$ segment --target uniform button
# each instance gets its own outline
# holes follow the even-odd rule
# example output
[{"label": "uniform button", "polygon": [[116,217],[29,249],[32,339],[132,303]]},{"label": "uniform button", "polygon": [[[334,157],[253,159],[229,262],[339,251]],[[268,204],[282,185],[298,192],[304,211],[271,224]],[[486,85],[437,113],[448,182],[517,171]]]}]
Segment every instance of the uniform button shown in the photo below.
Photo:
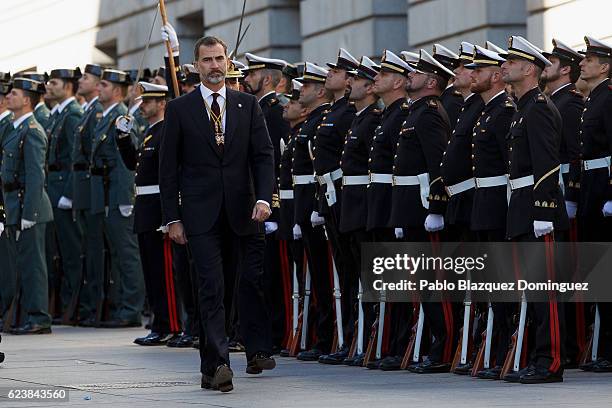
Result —
[{"label": "uniform button", "polygon": [[342,161],[340,161],[339,164],[339,166],[342,166]]},{"label": "uniform button", "polygon": [[471,155],[472,161],[475,157],[474,154]]},{"label": "uniform button", "polygon": [[475,166],[472,166],[472,171],[475,171]]},{"label": "uniform button", "polygon": [[473,132],[473,136],[475,137],[477,133],[475,132]]},{"label": "uniform button", "polygon": [[510,146],[509,151],[512,151],[514,149],[511,147]]},{"label": "uniform button", "polygon": [[138,172],[135,172],[135,176],[138,176]]},{"label": "uniform button", "polygon": [[372,161],[372,160],[370,157],[368,160],[368,163],[371,163]]},{"label": "uniform button", "polygon": [[400,144],[398,141],[396,145],[398,148],[400,145]]},{"label": "uniform button", "polygon": [[446,155],[446,151],[444,151],[443,154],[443,156]]},{"label": "uniform button", "polygon": [[374,147],[370,147],[372,148],[369,150],[373,151],[374,149]]},{"label": "uniform button", "polygon": [[476,125],[477,126],[479,126],[480,125],[480,121],[478,121]]},{"label": "uniform button", "polygon": [[473,149],[475,146],[475,144],[472,143],[471,146]]}]

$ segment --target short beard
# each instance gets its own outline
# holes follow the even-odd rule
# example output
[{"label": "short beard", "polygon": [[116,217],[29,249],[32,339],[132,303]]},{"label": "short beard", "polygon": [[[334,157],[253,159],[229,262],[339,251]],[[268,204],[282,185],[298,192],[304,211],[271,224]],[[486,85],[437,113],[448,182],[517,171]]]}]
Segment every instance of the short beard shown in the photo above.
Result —
[{"label": "short beard", "polygon": [[225,74],[218,74],[214,73],[216,74],[210,74],[206,76],[206,82],[217,85],[225,80]]},{"label": "short beard", "polygon": [[559,70],[558,70],[553,73],[549,74],[548,73],[546,77],[542,76],[542,82],[546,84],[547,83],[553,82],[558,80],[559,79],[561,75]]},{"label": "short beard", "polygon": [[492,87],[492,81],[490,76],[486,81],[484,81],[478,84],[474,84],[470,87],[470,91],[474,93],[479,93],[479,94],[487,91],[491,89]]}]

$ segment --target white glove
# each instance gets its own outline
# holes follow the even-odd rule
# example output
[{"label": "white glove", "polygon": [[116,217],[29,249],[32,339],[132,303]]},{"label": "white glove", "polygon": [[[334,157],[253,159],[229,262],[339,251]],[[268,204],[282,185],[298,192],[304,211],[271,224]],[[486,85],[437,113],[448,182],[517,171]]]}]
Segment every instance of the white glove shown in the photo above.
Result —
[{"label": "white glove", "polygon": [[131,116],[127,116],[123,115],[125,116],[119,116],[116,121],[115,125],[117,129],[120,133],[127,134],[131,131],[134,125],[134,120]]},{"label": "white glove", "polygon": [[565,202],[566,206],[566,211],[569,218],[572,219],[576,217],[577,209],[577,203],[572,201],[567,201]]},{"label": "white glove", "polygon": [[603,210],[602,208],[603,214],[606,217],[612,216],[612,201],[607,201],[604,205]]},{"label": "white glove", "polygon": [[433,232],[442,230],[444,227],[444,218],[442,215],[438,214],[429,214],[426,218],[424,225],[426,231],[429,232]]},{"label": "white glove", "polygon": [[28,229],[32,227],[36,224],[36,222],[27,220],[26,219],[22,219],[21,222],[21,230],[23,231]]},{"label": "white glove", "polygon": [[293,236],[294,240],[298,240],[302,238],[302,234],[301,227],[297,224],[295,224],[293,228]]},{"label": "white glove", "polygon": [[278,228],[278,224],[275,222],[266,222],[264,223],[265,229],[265,234],[269,234],[275,232]]},{"label": "white glove", "polygon": [[135,206],[131,205],[119,205],[119,210],[122,216],[127,218],[128,217],[132,214],[133,208]]},{"label": "white glove", "polygon": [[537,220],[533,222],[534,228],[534,233],[537,239],[538,238],[554,231],[554,226],[552,222],[546,221],[537,221]]},{"label": "white glove", "polygon": [[318,212],[314,211],[313,211],[310,218],[311,223],[313,227],[317,227],[316,226],[325,224],[325,222],[324,218],[320,216]]},{"label": "white glove", "polygon": [[57,206],[60,209],[67,210],[72,209],[72,200],[64,196],[61,196]]},{"label": "white glove", "polygon": [[395,228],[395,231],[394,229],[396,239],[403,239],[404,237],[403,228]]},{"label": "white glove", "polygon": [[[179,44],[178,37],[175,30],[172,25],[168,23],[167,25],[162,25],[161,30],[161,37],[163,41],[169,41],[172,51],[173,56],[179,56]],[[168,57],[166,50],[165,56]]]},{"label": "white glove", "polygon": [[1,237],[3,232],[5,228],[4,225],[4,223],[0,222],[0,237]]}]

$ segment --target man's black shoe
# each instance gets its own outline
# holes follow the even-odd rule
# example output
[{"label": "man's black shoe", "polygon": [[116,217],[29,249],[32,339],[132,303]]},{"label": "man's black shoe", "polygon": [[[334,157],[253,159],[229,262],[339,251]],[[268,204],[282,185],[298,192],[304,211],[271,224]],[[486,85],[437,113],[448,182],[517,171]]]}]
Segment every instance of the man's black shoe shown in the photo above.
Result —
[{"label": "man's black shoe", "polygon": [[413,368],[411,371],[415,373],[421,374],[438,373],[445,373],[450,371],[450,364],[441,362],[437,362],[427,359],[421,363]]},{"label": "man's black shoe", "polygon": [[133,343],[144,346],[157,346],[164,345],[175,335],[171,334],[168,334],[152,332],[147,335],[147,336],[136,338]]},{"label": "man's black shoe", "polygon": [[593,365],[591,369],[591,371],[599,373],[604,372],[612,372],[612,362],[606,359],[598,359]]},{"label": "man's black shoe", "polygon": [[502,379],[505,381],[515,383],[521,382],[520,381],[521,376],[525,374],[529,371],[531,370],[535,370],[535,366],[531,365],[522,369],[517,372],[513,371],[509,371]]},{"label": "man's black shoe", "polygon": [[352,357],[348,357],[343,360],[342,364],[349,366],[359,366],[359,367],[363,366],[363,363],[365,358],[365,354],[363,353],[361,354],[356,354]]},{"label": "man's black shoe", "polygon": [[228,350],[230,353],[239,352],[244,352],[245,350],[245,348],[243,344],[238,341],[234,340],[233,340],[228,343]]},{"label": "man's black shoe", "polygon": [[280,357],[290,357],[290,350],[288,349],[282,349],[279,354]]},{"label": "man's black shoe", "polygon": [[326,355],[321,355],[318,360],[318,362],[323,364],[338,365],[342,364],[344,360],[348,357],[349,353],[349,347],[345,347],[340,350],[334,353]]},{"label": "man's black shoe", "polygon": [[231,369],[226,365],[220,365],[216,370],[211,383],[212,389],[218,390],[222,392],[228,392],[233,390],[233,382],[232,384],[233,373]]},{"label": "man's black shoe", "polygon": [[399,356],[386,356],[380,363],[379,368],[384,371],[394,371],[399,370],[401,366],[402,358]]},{"label": "man's black shoe", "polygon": [[5,359],[5,354],[1,352],[0,353],[0,363],[2,363]]},{"label": "man's black shoe", "polygon": [[202,376],[201,383],[201,388],[206,389],[214,389],[212,384],[213,380],[213,376],[211,376],[203,374]]},{"label": "man's black shoe", "polygon": [[465,363],[467,364],[458,364],[453,372],[454,374],[461,375],[467,375],[471,374],[472,369],[474,365],[470,362]]},{"label": "man's black shoe", "polygon": [[183,348],[189,348],[193,346],[194,337],[190,335],[183,333],[183,334],[176,336],[168,341],[166,345],[166,346],[170,347]]},{"label": "man's black shoe", "polygon": [[380,369],[380,365],[383,360],[381,359],[378,360],[374,359],[368,362],[366,366],[369,369]]},{"label": "man's black shoe", "polygon": [[270,357],[267,353],[259,352],[254,355],[247,363],[246,372],[248,374],[260,374],[264,370],[270,370],[276,368],[276,363],[274,358]]},{"label": "man's black shoe", "polygon": [[321,350],[314,348],[313,349],[304,351],[302,351],[297,355],[297,359],[303,361],[318,361],[319,357],[323,354]]},{"label": "man's black shoe", "polygon": [[487,369],[482,370],[477,373],[477,377],[483,379],[495,380],[499,380],[502,371],[502,367],[500,366],[495,366],[495,367]]},{"label": "man's black shoe", "polygon": [[543,368],[533,367],[533,369],[528,370],[526,373],[520,376],[520,383],[525,384],[535,384],[550,383],[563,382],[563,377],[562,373],[555,373]]},{"label": "man's black shoe", "polygon": [[10,333],[17,335],[22,335],[43,334],[51,334],[51,327],[43,326],[36,324],[26,323],[25,325],[11,330]]}]

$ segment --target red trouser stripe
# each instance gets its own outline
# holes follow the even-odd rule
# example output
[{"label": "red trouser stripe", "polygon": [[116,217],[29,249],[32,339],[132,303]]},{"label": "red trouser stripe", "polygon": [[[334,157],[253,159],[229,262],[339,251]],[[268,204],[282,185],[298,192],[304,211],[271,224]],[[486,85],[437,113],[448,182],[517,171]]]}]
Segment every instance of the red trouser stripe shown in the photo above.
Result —
[{"label": "red trouser stripe", "polygon": [[164,241],[164,260],[165,264],[164,266],[165,282],[168,307],[168,313],[170,329],[173,332],[178,332],[180,331],[178,323],[173,278],[171,242],[169,237],[165,236]]},{"label": "red trouser stripe", "polygon": [[291,297],[290,281],[289,277],[291,273],[289,266],[287,246],[287,242],[283,240],[279,241],[279,248],[281,268],[281,277],[283,288],[283,300],[285,307],[285,335],[283,341],[283,345],[288,345],[292,328],[291,321],[292,317],[290,295]]},{"label": "red trouser stripe", "polygon": [[[551,356],[553,357],[553,361],[549,369],[550,371],[555,372],[560,368],[560,339],[558,315],[556,297],[553,293],[549,293],[549,310],[551,345]],[[553,239],[550,235],[546,235],[545,238],[547,273],[549,279],[554,280],[554,243]]]}]

